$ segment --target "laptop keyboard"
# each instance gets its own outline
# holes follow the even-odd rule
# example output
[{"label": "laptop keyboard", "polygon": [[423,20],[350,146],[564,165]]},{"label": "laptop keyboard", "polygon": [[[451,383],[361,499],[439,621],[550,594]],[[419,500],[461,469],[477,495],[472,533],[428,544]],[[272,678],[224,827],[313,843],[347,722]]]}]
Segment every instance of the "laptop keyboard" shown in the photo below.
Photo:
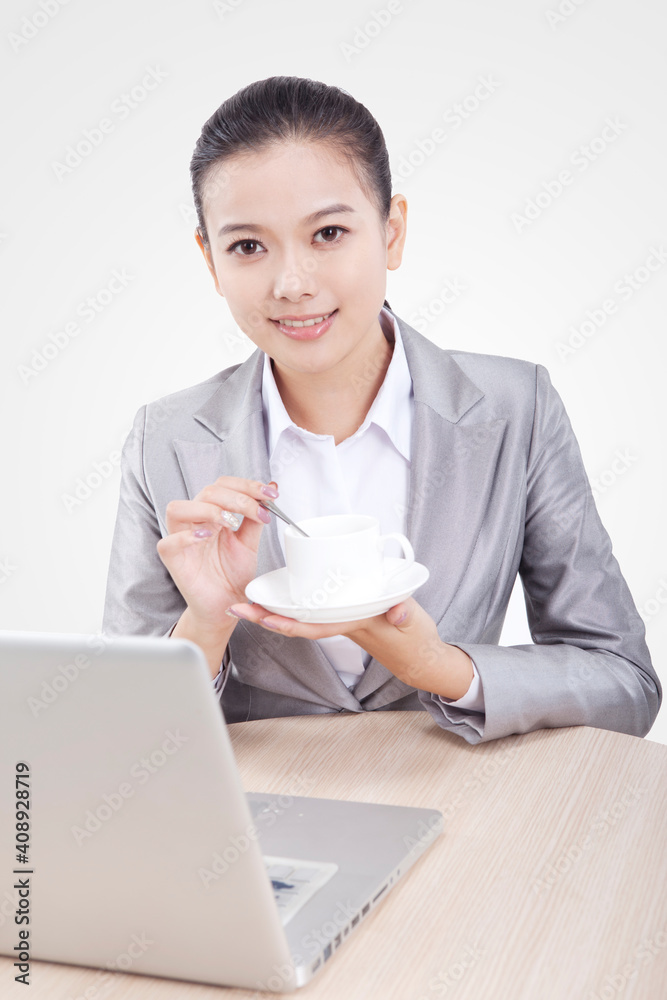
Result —
[{"label": "laptop keyboard", "polygon": [[324,886],[339,869],[335,863],[323,863],[273,856],[264,856],[265,867],[272,885],[282,924],[286,924],[318,890]]}]

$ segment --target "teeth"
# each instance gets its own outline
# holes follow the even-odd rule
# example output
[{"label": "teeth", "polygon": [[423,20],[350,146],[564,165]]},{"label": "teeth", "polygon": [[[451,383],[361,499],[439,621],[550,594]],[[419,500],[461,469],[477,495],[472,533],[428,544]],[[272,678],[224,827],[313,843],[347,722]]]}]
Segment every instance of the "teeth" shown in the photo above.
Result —
[{"label": "teeth", "polygon": [[332,314],[330,313],[315,319],[304,321],[283,320],[278,322],[282,325],[292,327],[309,327],[321,323]]}]

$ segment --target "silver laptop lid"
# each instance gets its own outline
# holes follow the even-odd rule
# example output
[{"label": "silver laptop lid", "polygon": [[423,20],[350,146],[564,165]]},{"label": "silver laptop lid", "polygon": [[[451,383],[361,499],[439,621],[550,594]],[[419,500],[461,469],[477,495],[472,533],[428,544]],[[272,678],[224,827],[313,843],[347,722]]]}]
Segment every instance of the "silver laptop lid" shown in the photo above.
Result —
[{"label": "silver laptop lid", "polygon": [[[12,871],[5,863],[0,873],[0,953],[17,957],[16,945],[27,941],[31,958],[252,988],[282,969],[281,990],[295,988],[291,958],[257,842],[252,836],[224,876],[224,891],[207,891],[200,873],[232,838],[252,829],[252,819],[203,652],[188,640],[0,632],[0,799],[4,815],[11,808],[12,820],[0,829],[0,857],[16,860]],[[14,809],[29,813],[28,827],[14,830]],[[30,923],[16,923],[18,910],[28,916]],[[19,930],[29,930],[29,938],[19,938]],[[104,972],[91,973],[91,985]]]}]

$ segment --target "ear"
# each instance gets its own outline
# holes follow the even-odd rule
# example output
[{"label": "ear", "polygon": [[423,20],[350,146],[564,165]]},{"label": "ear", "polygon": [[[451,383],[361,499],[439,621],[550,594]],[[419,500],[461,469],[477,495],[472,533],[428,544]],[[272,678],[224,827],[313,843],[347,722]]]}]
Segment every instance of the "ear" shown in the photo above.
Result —
[{"label": "ear", "polygon": [[209,246],[205,243],[200,229],[197,226],[194,232],[195,239],[201,250],[209,270],[213,278],[216,290],[220,296],[224,297],[224,296],[220,288],[216,271],[213,262]]},{"label": "ear", "polygon": [[396,194],[391,199],[390,214],[387,224],[387,270],[395,270],[400,266],[407,232],[407,200],[403,194]]}]

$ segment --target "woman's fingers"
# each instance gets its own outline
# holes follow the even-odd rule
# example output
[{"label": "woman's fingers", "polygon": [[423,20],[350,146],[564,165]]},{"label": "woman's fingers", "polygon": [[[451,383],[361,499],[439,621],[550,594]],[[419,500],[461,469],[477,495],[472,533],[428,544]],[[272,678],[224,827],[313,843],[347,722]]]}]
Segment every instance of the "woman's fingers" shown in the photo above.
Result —
[{"label": "woman's fingers", "polygon": [[177,532],[186,528],[209,524],[223,523],[221,516],[221,508],[214,504],[196,500],[175,500],[168,503],[166,509],[166,521],[169,532]]},{"label": "woman's fingers", "polygon": [[[258,503],[261,497],[270,497],[262,483],[233,477],[222,478],[207,486],[192,500],[173,500],[166,507],[167,533],[157,544],[158,555],[173,579],[189,608],[203,621],[218,621],[231,601],[244,598],[244,589],[256,573],[257,557],[262,529],[270,519],[270,514]],[[270,487],[270,493],[278,492]]]},{"label": "woman's fingers", "polygon": [[156,545],[159,556],[168,569],[171,562],[178,556],[183,555],[188,548],[195,545],[201,545],[206,539],[214,537],[221,527],[207,526],[201,524],[187,529],[171,532],[159,540]]},{"label": "woman's fingers", "polygon": [[245,479],[238,477],[219,477],[215,482],[206,486],[194,499],[209,501],[225,506],[230,502],[235,502],[242,505],[253,499],[257,500],[269,498],[274,498],[278,491],[272,488],[270,484],[266,485],[260,481]]},{"label": "woman's fingers", "polygon": [[[261,491],[266,488],[262,483],[248,480],[229,479],[221,479],[207,486],[192,500],[174,500],[167,505],[166,512],[167,529],[170,533],[199,525],[211,524],[216,525],[222,523],[233,529],[239,528],[242,516],[260,524],[270,523],[270,514],[258,501],[268,496]],[[238,488],[232,488],[229,484],[238,484]],[[250,496],[244,489],[253,491]]]},{"label": "woman's fingers", "polygon": [[272,631],[277,631],[287,637],[299,637],[313,639],[327,638],[336,635],[348,635],[368,627],[370,623],[385,617],[380,615],[370,619],[328,624],[318,623],[311,623],[280,615],[265,608],[258,604],[237,603],[224,610],[230,617],[241,618],[259,625]]}]

